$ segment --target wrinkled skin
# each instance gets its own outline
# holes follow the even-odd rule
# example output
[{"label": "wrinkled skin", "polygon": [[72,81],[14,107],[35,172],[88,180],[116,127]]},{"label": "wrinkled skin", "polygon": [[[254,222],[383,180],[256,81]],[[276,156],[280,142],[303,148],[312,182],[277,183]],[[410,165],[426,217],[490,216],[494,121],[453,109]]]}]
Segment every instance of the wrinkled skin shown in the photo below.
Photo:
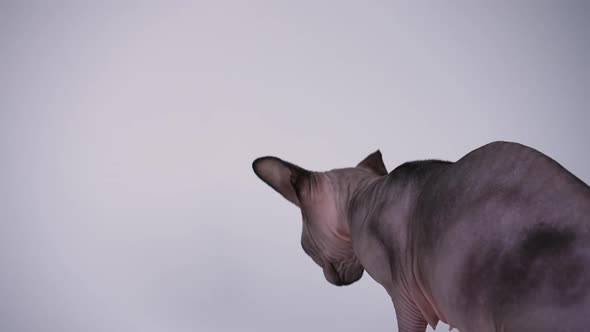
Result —
[{"label": "wrinkled skin", "polygon": [[531,148],[516,143],[494,142],[473,151],[456,162],[430,160],[405,163],[388,174],[379,151],[370,155],[355,167],[338,169],[325,172],[312,172],[275,157],[258,158],[253,164],[254,171],[264,182],[301,209],[303,219],[302,248],[323,270],[325,278],[334,285],[348,285],[361,278],[364,270],[387,290],[394,306],[400,332],[424,332],[428,323],[434,327],[440,320],[464,332],[511,331],[584,331],[590,327],[590,187],[547,156]]}]

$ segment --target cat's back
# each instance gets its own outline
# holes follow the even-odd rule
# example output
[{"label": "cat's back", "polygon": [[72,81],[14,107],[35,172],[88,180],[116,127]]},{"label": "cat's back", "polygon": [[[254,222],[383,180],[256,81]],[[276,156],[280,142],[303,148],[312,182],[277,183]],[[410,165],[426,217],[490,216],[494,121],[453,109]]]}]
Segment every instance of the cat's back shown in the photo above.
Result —
[{"label": "cat's back", "polygon": [[510,224],[537,223],[583,224],[590,228],[590,187],[550,157],[534,149],[517,143],[503,142],[494,142],[472,151],[426,183],[418,204],[428,215],[421,216],[429,222],[442,222],[447,229],[453,222],[479,223],[491,223],[499,227],[506,223]]}]

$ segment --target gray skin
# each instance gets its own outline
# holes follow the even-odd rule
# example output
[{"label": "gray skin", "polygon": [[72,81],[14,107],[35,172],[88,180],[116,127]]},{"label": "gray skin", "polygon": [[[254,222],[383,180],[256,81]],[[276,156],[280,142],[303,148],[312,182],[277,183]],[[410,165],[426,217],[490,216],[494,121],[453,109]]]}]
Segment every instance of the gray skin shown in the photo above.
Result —
[{"label": "gray skin", "polygon": [[434,328],[440,320],[463,332],[512,331],[586,331],[590,329],[590,187],[549,157],[531,148],[516,143],[494,142],[474,150],[456,162],[430,160],[404,163],[388,174],[378,150],[355,167],[321,172],[312,172],[274,157],[257,158],[252,166],[259,178],[301,209],[303,219],[302,248],[323,270],[326,280],[335,285],[348,285],[361,278],[364,270],[386,289],[392,300],[400,332],[424,332],[428,323]]}]

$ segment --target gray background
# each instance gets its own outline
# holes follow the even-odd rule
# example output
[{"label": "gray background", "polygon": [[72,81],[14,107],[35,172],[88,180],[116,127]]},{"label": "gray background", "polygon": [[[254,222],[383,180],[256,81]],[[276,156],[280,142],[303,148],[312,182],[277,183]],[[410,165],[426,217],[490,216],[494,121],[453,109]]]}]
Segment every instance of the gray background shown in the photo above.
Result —
[{"label": "gray background", "polygon": [[590,11],[589,1],[513,1],[413,4],[383,1],[234,1],[136,3],[118,2],[84,3],[0,2],[0,331],[113,331],[395,331],[394,311],[384,290],[367,276],[355,285],[339,289],[326,283],[319,268],[300,250],[300,212],[254,176],[250,163],[258,156],[273,154],[316,171],[352,165],[379,147],[390,170],[404,161],[425,158],[457,159],[474,148],[497,139],[519,141],[547,153],[585,181],[590,181],[589,127]]}]

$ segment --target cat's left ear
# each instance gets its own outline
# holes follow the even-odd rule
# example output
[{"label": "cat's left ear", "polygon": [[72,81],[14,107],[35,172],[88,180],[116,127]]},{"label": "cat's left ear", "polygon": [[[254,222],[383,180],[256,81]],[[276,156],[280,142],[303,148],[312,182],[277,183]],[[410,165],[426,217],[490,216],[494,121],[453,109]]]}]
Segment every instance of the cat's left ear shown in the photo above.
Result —
[{"label": "cat's left ear", "polygon": [[256,159],[252,165],[255,174],[263,181],[292,203],[300,207],[301,205],[298,197],[296,184],[301,180],[310,175],[310,172],[298,166],[275,157],[268,156]]},{"label": "cat's left ear", "polygon": [[387,175],[387,170],[382,158],[382,155],[379,149],[369,155],[358,164],[357,167],[365,168],[370,170],[381,176]]}]

